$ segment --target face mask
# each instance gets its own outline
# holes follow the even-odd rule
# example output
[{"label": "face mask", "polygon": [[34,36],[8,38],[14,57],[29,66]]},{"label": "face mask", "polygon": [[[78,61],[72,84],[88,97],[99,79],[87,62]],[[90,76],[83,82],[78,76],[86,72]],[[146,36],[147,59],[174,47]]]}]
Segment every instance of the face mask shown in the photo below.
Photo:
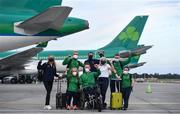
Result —
[{"label": "face mask", "polygon": [[104,54],[99,54],[100,57],[104,57]]},{"label": "face mask", "polygon": [[118,61],[120,60],[115,58],[115,59],[113,60]]},{"label": "face mask", "polygon": [[89,68],[85,68],[85,71],[88,72],[90,71]]},{"label": "face mask", "polygon": [[101,63],[103,66],[106,62],[107,61],[101,61]]},{"label": "face mask", "polygon": [[73,76],[76,76],[77,74],[77,72],[72,72]]},{"label": "face mask", "polygon": [[91,59],[94,57],[91,55],[89,55],[88,58]]},{"label": "face mask", "polygon": [[77,59],[78,57],[78,55],[73,55],[73,58]]},{"label": "face mask", "polygon": [[123,71],[124,74],[128,74],[130,72],[128,71]]}]

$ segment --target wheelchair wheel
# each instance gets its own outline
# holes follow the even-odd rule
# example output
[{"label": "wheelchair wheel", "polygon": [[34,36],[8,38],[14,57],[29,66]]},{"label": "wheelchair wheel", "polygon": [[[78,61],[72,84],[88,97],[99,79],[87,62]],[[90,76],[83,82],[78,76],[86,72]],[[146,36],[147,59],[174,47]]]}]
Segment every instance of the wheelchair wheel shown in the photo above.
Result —
[{"label": "wheelchair wheel", "polygon": [[83,110],[85,106],[85,97],[84,93],[81,93],[80,98],[80,100],[79,105],[81,106],[79,106],[81,110]]},{"label": "wheelchair wheel", "polygon": [[101,112],[102,110],[102,97],[100,97],[102,96],[98,97],[97,102],[97,106],[98,112]]}]

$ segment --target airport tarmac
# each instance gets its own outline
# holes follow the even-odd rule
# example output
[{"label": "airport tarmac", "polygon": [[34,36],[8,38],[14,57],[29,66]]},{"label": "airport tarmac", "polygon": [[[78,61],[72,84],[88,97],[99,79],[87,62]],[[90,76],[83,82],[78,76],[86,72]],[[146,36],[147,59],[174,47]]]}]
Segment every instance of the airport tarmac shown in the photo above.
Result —
[{"label": "airport tarmac", "polygon": [[[62,113],[85,113],[87,114],[98,113],[97,110],[82,110],[70,111],[63,109],[65,110],[56,110],[55,107],[55,99],[56,87],[56,83],[54,83],[53,92],[52,90],[51,99],[51,105],[53,106],[53,110],[45,110],[43,109],[45,97],[45,90],[43,86],[43,84],[21,84],[23,85],[18,84],[12,85],[14,84],[0,84],[0,113],[27,114],[35,113],[37,114],[41,114],[45,113],[46,114],[51,113],[55,114]],[[155,114],[180,114],[180,84],[166,83],[151,83],[152,91],[152,93],[146,93],[145,91],[147,87],[148,83],[137,83],[134,88],[130,98],[130,101],[129,110],[125,111],[119,110],[111,110],[107,109],[100,113],[103,113],[110,114],[115,113],[136,114],[142,113]],[[109,90],[108,88],[108,93],[106,97],[107,101],[108,105],[109,103],[110,94],[109,96]],[[65,87],[64,86],[63,91],[65,91]]]}]

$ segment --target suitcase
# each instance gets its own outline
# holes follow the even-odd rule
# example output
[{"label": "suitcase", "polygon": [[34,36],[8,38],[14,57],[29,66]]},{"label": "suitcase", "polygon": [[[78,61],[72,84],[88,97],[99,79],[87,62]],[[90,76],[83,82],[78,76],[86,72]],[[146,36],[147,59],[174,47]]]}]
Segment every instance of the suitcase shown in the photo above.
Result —
[{"label": "suitcase", "polygon": [[62,109],[66,107],[66,93],[62,93],[61,88],[61,82],[59,78],[58,81],[57,87],[56,100],[56,109]]},{"label": "suitcase", "polygon": [[[111,93],[110,104],[110,106],[111,110],[116,109],[122,109],[123,105],[122,97],[122,93],[120,91],[120,83],[119,85],[119,92],[115,92]],[[121,81],[119,80],[118,80],[119,82]],[[118,79],[113,79],[116,80]]]}]

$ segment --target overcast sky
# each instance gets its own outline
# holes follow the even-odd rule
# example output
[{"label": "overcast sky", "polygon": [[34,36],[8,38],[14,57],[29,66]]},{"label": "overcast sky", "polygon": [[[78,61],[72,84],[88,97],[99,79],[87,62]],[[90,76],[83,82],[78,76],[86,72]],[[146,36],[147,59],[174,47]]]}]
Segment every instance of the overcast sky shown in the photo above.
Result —
[{"label": "overcast sky", "polygon": [[88,20],[90,24],[90,29],[85,31],[68,36],[62,38],[57,41],[51,41],[46,49],[47,50],[53,50],[76,49],[80,50],[87,49],[96,49],[101,47],[109,43],[136,15],[149,15],[147,22],[139,42],[139,44],[154,45],[150,50],[148,50],[147,54],[141,56],[140,62],[148,62],[143,67],[139,68],[133,70],[133,72],[143,73],[144,72],[153,73],[157,72],[158,73],[180,73],[180,1],[170,0],[64,0],[62,5],[74,7],[70,15],[70,16],[77,17]]}]

